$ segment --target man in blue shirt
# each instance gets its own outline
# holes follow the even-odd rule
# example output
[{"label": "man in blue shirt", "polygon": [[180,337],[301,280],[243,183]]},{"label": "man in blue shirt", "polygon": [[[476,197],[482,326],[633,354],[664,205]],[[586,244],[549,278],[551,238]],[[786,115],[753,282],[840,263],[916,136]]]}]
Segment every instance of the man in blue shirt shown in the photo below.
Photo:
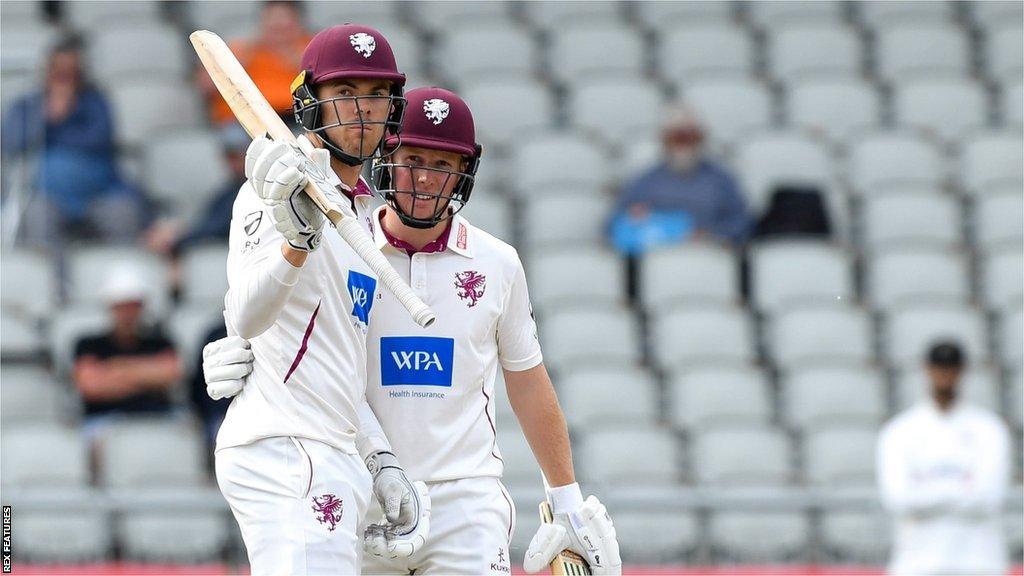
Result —
[{"label": "man in blue shirt", "polygon": [[26,243],[54,248],[59,247],[65,228],[83,228],[109,242],[129,242],[135,239],[141,227],[145,205],[142,195],[122,181],[117,172],[111,112],[106,99],[84,76],[81,64],[81,44],[76,38],[70,38],[60,43],[50,54],[43,88],[17,100],[5,116],[2,142],[4,154],[38,156],[34,186],[38,192],[27,204],[22,227]]},{"label": "man in blue shirt", "polygon": [[721,166],[705,157],[703,148],[704,130],[693,113],[687,108],[680,106],[670,110],[663,131],[664,157],[662,161],[626,184],[621,191],[614,213],[634,227],[653,225],[660,221],[670,222],[674,219],[686,224],[672,227],[678,233],[666,235],[666,238],[714,239],[738,245],[746,239],[751,227],[751,221],[744,198],[733,176]]}]

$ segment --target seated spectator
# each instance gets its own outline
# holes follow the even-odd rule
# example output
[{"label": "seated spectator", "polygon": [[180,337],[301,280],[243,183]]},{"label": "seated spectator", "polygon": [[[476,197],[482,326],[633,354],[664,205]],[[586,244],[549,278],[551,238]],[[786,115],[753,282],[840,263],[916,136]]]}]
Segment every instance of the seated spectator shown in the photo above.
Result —
[{"label": "seated spectator", "polygon": [[149,248],[156,253],[177,257],[187,248],[207,242],[227,242],[228,238],[233,204],[240,188],[245,181],[244,166],[246,149],[252,140],[239,124],[233,123],[221,127],[220,133],[224,156],[230,172],[229,178],[207,203],[202,218],[187,230],[182,230],[181,222],[168,220],[159,222],[150,228],[146,234],[146,242]]},{"label": "seated spectator", "polygon": [[83,72],[81,61],[82,46],[77,38],[68,38],[56,46],[49,56],[43,88],[15,101],[3,120],[2,142],[4,154],[29,155],[38,159],[35,186],[38,192],[27,204],[21,226],[22,234],[26,243],[57,249],[61,247],[64,231],[70,228],[89,236],[97,236],[108,242],[130,242],[136,238],[145,218],[145,202],[141,193],[122,180],[117,171],[111,109],[104,95],[92,85]]},{"label": "seated spectator", "polygon": [[135,271],[125,268],[113,272],[102,292],[112,314],[112,326],[109,332],[80,340],[76,346],[73,373],[74,384],[82,397],[84,405],[86,432],[91,436],[106,423],[119,416],[145,414],[169,414],[171,410],[170,390],[182,375],[179,359],[172,343],[161,330],[144,326],[142,318],[146,293],[145,283]]},{"label": "seated spectator", "polygon": [[752,225],[744,198],[734,178],[724,167],[705,157],[703,145],[705,130],[691,110],[684,106],[674,106],[669,110],[663,130],[664,157],[660,162],[625,185],[621,192],[612,216],[613,243],[626,253],[637,254],[657,244],[674,243],[688,239],[713,239],[738,244],[745,240]]},{"label": "seated spectator", "polygon": [[[300,2],[281,0],[271,0],[263,3],[257,38],[234,41],[229,44],[232,50],[270,104],[289,124],[293,124],[291,85],[300,69],[301,55],[312,36],[303,23],[303,9]],[[218,125],[234,122],[234,115],[201,65],[196,72],[196,80],[199,88],[209,101],[211,122]]]}]

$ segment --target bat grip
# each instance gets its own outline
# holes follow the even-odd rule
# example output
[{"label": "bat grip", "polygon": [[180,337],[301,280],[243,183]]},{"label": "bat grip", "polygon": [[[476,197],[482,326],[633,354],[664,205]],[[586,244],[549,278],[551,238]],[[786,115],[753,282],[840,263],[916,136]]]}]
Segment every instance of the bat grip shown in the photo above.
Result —
[{"label": "bat grip", "polygon": [[371,239],[363,230],[356,219],[349,217],[343,217],[335,222],[337,230],[342,237],[370,267],[384,285],[395,294],[399,301],[406,309],[418,325],[425,328],[430,326],[436,318],[434,313],[405,283],[387,261],[380,251],[376,249]]}]

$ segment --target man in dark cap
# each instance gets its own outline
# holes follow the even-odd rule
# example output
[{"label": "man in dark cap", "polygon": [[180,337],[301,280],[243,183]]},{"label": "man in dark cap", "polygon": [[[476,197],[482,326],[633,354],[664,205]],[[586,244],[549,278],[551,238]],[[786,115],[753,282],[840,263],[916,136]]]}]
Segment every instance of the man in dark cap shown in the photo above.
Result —
[{"label": "man in dark cap", "polygon": [[1001,510],[1010,472],[1010,442],[1006,427],[994,413],[965,403],[958,394],[961,374],[966,363],[965,355],[957,342],[941,341],[933,344],[926,354],[926,366],[930,384],[930,396],[899,415],[886,425],[880,436],[878,452],[878,476],[883,503],[895,520],[893,553],[888,572],[895,574],[998,574],[1006,571],[1006,549],[1002,534]]}]

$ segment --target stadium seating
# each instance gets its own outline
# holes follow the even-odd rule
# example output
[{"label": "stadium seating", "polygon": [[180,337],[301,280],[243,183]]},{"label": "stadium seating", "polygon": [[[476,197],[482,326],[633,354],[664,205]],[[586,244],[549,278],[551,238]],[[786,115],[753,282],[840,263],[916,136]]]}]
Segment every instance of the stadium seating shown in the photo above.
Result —
[{"label": "stadium seating", "polygon": [[574,83],[569,102],[571,120],[576,127],[597,135],[612,144],[627,144],[638,134],[657,132],[663,101],[661,90],[657,85],[639,78],[632,80],[614,74]]},{"label": "stadium seating", "polygon": [[741,307],[724,306],[687,306],[661,311],[652,320],[651,332],[653,357],[663,369],[672,370],[706,364],[746,364],[755,360],[754,329],[750,318]]},{"label": "stadium seating", "polygon": [[[643,559],[645,564],[679,562],[687,559],[694,553],[699,545],[700,526],[695,514],[661,510],[662,511],[627,511],[615,514],[614,523],[622,557]],[[657,526],[658,530],[649,530],[653,526]]]},{"label": "stadium seating", "polygon": [[[880,30],[877,35],[875,58],[879,75],[884,79],[890,81],[901,81],[911,75],[934,74],[964,75],[968,69],[969,55],[967,40],[962,32],[950,24],[938,22],[917,21],[904,23],[895,23]],[[889,4],[879,1],[876,5]],[[910,3],[898,3],[905,6]]]},{"label": "stadium seating", "polygon": [[617,423],[644,423],[656,420],[660,403],[658,383],[651,373],[638,367],[620,366],[616,367],[579,368],[559,380],[558,389],[559,400],[570,428],[585,430],[589,428],[597,429],[606,422]]},{"label": "stadium seating", "polygon": [[[731,76],[741,78],[752,74],[754,65],[754,47],[750,36],[735,27],[723,24],[707,24],[705,19],[687,21],[685,26],[666,27],[660,42],[660,70],[666,79],[680,86],[686,85],[697,78]],[[683,5],[688,3],[652,2],[658,6]]]},{"label": "stadium seating", "polygon": [[820,534],[827,557],[830,561],[847,564],[866,564],[879,565],[885,562],[890,542],[890,521],[878,511],[833,511],[823,517]]},{"label": "stadium seating", "polygon": [[[940,338],[955,338],[967,348],[963,398],[1005,416],[1014,436],[1014,485],[1006,519],[1008,546],[1020,561],[1024,530],[1020,521],[1024,277],[1021,2],[442,2],[354,2],[306,2],[304,19],[311,28],[344,21],[367,23],[385,32],[411,87],[432,83],[457,89],[472,107],[485,156],[466,218],[517,248],[527,271],[543,349],[571,432],[578,477],[610,506],[626,565],[807,563],[872,567],[886,563],[891,536],[888,516],[874,506],[874,442],[881,423],[927,395],[926,348]],[[0,323],[3,502],[15,505],[15,563],[163,563],[170,566],[241,559],[241,541],[206,468],[203,435],[189,418],[118,425],[97,439],[98,486],[90,486],[90,461],[70,370],[75,342],[110,323],[99,293],[115,262],[141,265],[154,293],[146,321],[162,321],[191,376],[207,332],[222,320],[225,245],[190,247],[172,266],[140,248],[73,244],[62,259],[6,242],[20,204],[7,201],[31,185],[35,160],[5,153]],[[156,201],[159,215],[192,220],[227,174],[203,102],[190,80],[195,62],[185,38],[200,27],[234,39],[257,31],[261,4],[211,0],[170,3],[123,2],[0,2],[3,105],[39,85],[48,48],[66,29],[83,32],[90,74],[108,95],[116,124],[118,168]],[[834,230],[832,242],[782,238],[733,248],[698,242],[659,249],[637,258],[636,301],[626,301],[627,263],[604,246],[617,188],[662,159],[662,103],[670,96],[686,100],[706,123],[708,152],[735,172],[756,218],[777,184],[821,186]],[[537,524],[536,504],[544,493],[539,468],[512,412],[500,370],[488,411],[494,415],[506,482],[520,509],[509,555],[518,563]],[[184,389],[174,389],[175,408],[185,409]]]},{"label": "stadium seating", "polygon": [[829,425],[825,427],[814,427],[805,432],[805,463],[808,480],[813,483],[836,487],[846,485],[871,485],[875,479],[876,424],[863,424],[861,425]]},{"label": "stadium seating", "polygon": [[800,307],[781,311],[773,317],[766,330],[766,344],[777,366],[788,369],[819,361],[841,361],[867,364],[874,356],[873,335],[870,320],[865,310],[844,304],[830,304]]},{"label": "stadium seating", "polygon": [[190,62],[187,58],[185,39],[176,29],[168,25],[155,22],[150,24],[120,24],[115,28],[104,28],[89,48],[90,69],[104,86],[114,86],[125,78],[184,78],[189,71]]},{"label": "stadium seating", "polygon": [[725,511],[714,514],[710,519],[709,532],[715,560],[724,564],[776,562],[784,561],[793,562],[801,560],[810,539],[810,529],[806,517],[798,512],[743,512]]},{"label": "stadium seating", "polygon": [[786,81],[791,81],[803,76],[819,74],[839,74],[853,76],[859,73],[863,57],[861,43],[855,31],[847,27],[825,25],[818,21],[798,26],[784,27],[770,34],[768,39],[770,66],[771,72],[775,78]]},{"label": "stadium seating", "polygon": [[30,320],[42,320],[55,309],[58,303],[58,280],[53,262],[45,253],[28,250],[5,250],[0,255],[0,303],[6,314],[18,315]]},{"label": "stadium seating", "polygon": [[763,372],[753,367],[714,368],[694,369],[679,373],[670,386],[671,409],[674,424],[684,430],[698,430],[719,424],[767,424],[771,416],[768,381]]},{"label": "stadium seating", "polygon": [[49,372],[43,368],[33,365],[10,365],[3,368],[3,401],[0,405],[0,423],[4,428],[32,423],[56,425],[68,419],[72,413],[69,387],[64,383],[59,381]]},{"label": "stadium seating", "polygon": [[146,144],[143,158],[146,189],[154,200],[163,206],[167,212],[186,222],[194,222],[203,216],[203,212],[212,196],[228,181],[229,174],[221,143],[215,134],[206,130],[196,130],[173,133]]},{"label": "stadium seating", "polygon": [[[586,77],[599,73],[628,77],[639,75],[643,71],[645,49],[641,37],[628,27],[613,23],[599,23],[567,21],[552,38],[548,64],[551,72],[556,78],[571,84]],[[640,111],[643,107],[630,105],[630,112]]]},{"label": "stadium seating", "polygon": [[[550,125],[555,113],[555,103],[548,90],[538,82],[524,78],[500,76],[470,82],[462,93],[466,101],[473,103],[474,121],[480,126],[477,130],[479,140],[485,145],[489,145],[484,157],[486,163],[490,150],[490,146],[506,147],[515,142],[516,136]],[[518,114],[517,110],[529,110],[530,114]],[[486,170],[491,167],[484,164]]]},{"label": "stadium seating", "polygon": [[986,97],[981,87],[972,81],[958,78],[922,78],[903,81],[895,88],[894,103],[895,116],[900,125],[916,129],[922,129],[947,142],[954,141],[966,133],[984,126],[987,121],[987,106]]},{"label": "stadium seating", "polygon": [[1004,310],[1014,305],[1019,304],[1024,296],[1024,259],[1019,242],[1015,245],[1009,244],[1003,249],[990,253],[983,262],[984,300],[989,308],[995,310]]},{"label": "stadium seating", "polygon": [[1010,21],[993,30],[989,31],[986,44],[986,55],[988,63],[988,73],[991,78],[1001,81],[1006,80],[1010,81],[1020,78],[1024,72],[1024,63],[1022,53],[1024,49],[1024,40],[1020,18],[1015,21]]},{"label": "stadium seating", "polygon": [[736,142],[745,134],[771,126],[774,118],[772,99],[768,89],[763,84],[751,79],[743,78],[710,78],[686,83],[682,90],[682,96],[698,113],[708,128],[708,139],[729,145]]},{"label": "stadium seating", "polygon": [[[540,248],[581,245],[598,245],[602,242],[606,229],[606,221],[612,209],[613,198],[594,191],[583,189],[578,190],[555,187],[546,191],[538,190],[523,207],[524,214],[521,222],[523,230],[521,246],[532,251]],[[572,219],[572,225],[565,225],[568,214]]]},{"label": "stadium seating", "polygon": [[887,325],[887,335],[886,356],[896,366],[915,365],[923,361],[926,348],[938,339],[954,339],[960,342],[969,358],[979,362],[989,359],[986,332],[982,318],[976,311],[969,307],[949,304],[914,304],[902,308],[889,314]]},{"label": "stadium seating", "polygon": [[750,266],[753,279],[753,302],[762,311],[773,312],[798,303],[849,303],[853,294],[852,268],[849,256],[841,249],[824,242],[814,241],[774,241],[754,245],[750,250]]},{"label": "stadium seating", "polygon": [[540,324],[541,336],[548,364],[556,370],[561,367],[568,367],[574,363],[609,364],[636,364],[640,358],[638,340],[639,328],[636,318],[624,307],[604,305],[598,308],[564,307],[545,313]]},{"label": "stadium seating", "polygon": [[823,363],[806,365],[787,371],[782,380],[781,385],[787,422],[795,428],[806,430],[836,423],[850,423],[877,426],[886,412],[887,403],[885,381],[880,372],[872,367],[851,363]]},{"label": "stadium seating", "polygon": [[[671,430],[651,425],[603,426],[588,433],[581,439],[581,475],[589,481],[611,486],[627,484],[637,486],[647,485],[651,486],[672,484],[678,480],[680,474],[678,441]],[[640,445],[644,450],[637,450]]]},{"label": "stadium seating", "polygon": [[905,304],[931,302],[965,303],[968,299],[970,290],[966,258],[958,252],[940,249],[894,249],[885,251],[873,257],[868,264],[867,277],[867,291],[869,299],[875,308],[882,311],[888,311]]},{"label": "stadium seating", "polygon": [[841,4],[828,2],[802,1],[797,0],[792,2],[774,2],[750,4],[748,16],[756,25],[764,29],[772,30],[780,27],[784,28],[793,25],[806,25],[813,24],[826,25],[835,23],[843,18],[843,8]]},{"label": "stadium seating", "polygon": [[843,75],[793,80],[789,83],[790,89],[787,99],[789,120],[795,126],[805,128],[829,138],[834,142],[844,142],[859,132],[878,127],[881,118],[882,102],[878,92],[871,84],[854,76]]},{"label": "stadium seating", "polygon": [[832,170],[833,164],[826,151],[820,144],[798,133],[776,132],[748,139],[738,148],[736,164],[742,176],[743,190],[753,211],[759,211],[766,206],[774,189],[784,185],[796,185],[817,187],[827,194],[834,188],[835,175]]},{"label": "stadium seating", "polygon": [[866,196],[884,192],[887,187],[911,185],[937,187],[942,185],[946,179],[945,162],[936,146],[915,134],[907,132],[875,132],[856,139],[852,144],[848,163],[847,174],[855,192]]},{"label": "stadium seating", "polygon": [[734,6],[728,3],[708,2],[667,2],[647,0],[631,3],[638,21],[648,28],[654,28],[668,32],[682,26],[695,22],[719,24],[728,22],[734,15]]},{"label": "stadium seating", "polygon": [[674,304],[700,302],[727,304],[737,303],[739,296],[739,272],[736,257],[729,249],[713,243],[690,243],[683,245],[663,248],[646,254],[642,262],[639,282],[641,299],[649,313],[656,314]]},{"label": "stadium seating", "polygon": [[[525,78],[534,74],[539,62],[539,51],[535,40],[527,30],[499,21],[488,21],[475,24],[471,27],[449,29],[440,39],[435,55],[439,62],[443,63],[443,74],[452,75],[455,80],[463,82],[473,79],[497,76]],[[476,115],[478,102],[474,99],[470,99]],[[451,2],[438,2],[437,5],[451,5]],[[481,45],[487,45],[489,50],[480,50]],[[488,126],[478,121],[481,128]],[[523,103],[526,108],[530,103]]]},{"label": "stadium seating", "polygon": [[985,253],[1004,245],[1024,245],[1024,200],[1021,196],[1019,186],[1010,185],[983,195],[976,200],[973,215],[973,230],[977,246]]},{"label": "stadium seating", "polygon": [[[552,249],[533,256],[530,260],[528,271],[531,300],[537,309],[545,313],[567,303],[615,304],[623,302],[625,279],[624,268],[614,253],[602,248],[579,248]],[[571,279],[581,275],[589,279],[587,283],[581,285]]]},{"label": "stadium seating", "polygon": [[956,198],[928,188],[912,188],[902,192],[895,192],[880,196],[868,196],[864,199],[863,212],[864,249],[875,252],[901,244],[933,246],[946,249],[959,246],[962,242],[961,206]]},{"label": "stadium seating", "polygon": [[963,146],[961,173],[965,190],[977,196],[982,196],[992,191],[1001,189],[1001,185],[1013,185],[1019,191],[1024,180],[1024,168],[1020,161],[1024,154],[1024,142],[1019,132],[994,132],[980,134],[966,141]]},{"label": "stadium seating", "polygon": [[702,484],[737,486],[761,486],[782,484],[792,480],[792,448],[788,439],[780,430],[766,425],[742,424],[731,424],[704,428],[694,433],[692,463],[695,479]]}]

